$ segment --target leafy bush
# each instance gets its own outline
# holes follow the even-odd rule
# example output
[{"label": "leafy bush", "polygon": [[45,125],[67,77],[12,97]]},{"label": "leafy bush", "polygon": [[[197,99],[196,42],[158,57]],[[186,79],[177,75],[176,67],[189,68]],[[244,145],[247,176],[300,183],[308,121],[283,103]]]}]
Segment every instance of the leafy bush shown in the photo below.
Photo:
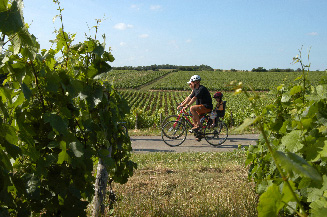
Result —
[{"label": "leafy bush", "polygon": [[[250,147],[248,151],[247,164],[250,165],[249,175],[256,183],[258,193],[261,194],[258,207],[259,216],[277,216],[281,212],[294,215],[295,213],[300,216],[324,216],[327,211],[327,171],[326,167],[327,161],[327,84],[323,78],[319,85],[308,85],[307,74],[303,65],[300,57],[296,57],[294,62],[300,62],[302,67],[302,75],[297,80],[299,84],[288,87],[282,85],[276,88],[276,97],[274,103],[265,107],[262,111],[256,110],[256,117],[252,119],[247,119],[241,128],[249,125],[255,123],[261,131],[260,139],[257,146]],[[253,108],[259,100],[260,101],[259,97],[250,98]]]},{"label": "leafy bush", "polygon": [[[11,1],[11,5],[6,1],[0,0],[0,26],[1,36],[0,47],[3,52],[0,56],[0,72],[5,78],[0,88],[0,216],[32,216],[42,213],[48,216],[85,216],[86,207],[94,195],[94,184],[95,178],[92,172],[97,159],[101,158],[105,165],[109,174],[116,182],[125,183],[132,174],[136,165],[129,159],[131,148],[130,141],[117,127],[117,122],[125,116],[129,111],[127,103],[109,84],[97,79],[101,74],[110,70],[110,65],[106,62],[112,62],[114,58],[99,41],[89,38],[82,43],[74,45],[72,36],[61,29],[57,31],[57,35],[52,49],[39,51],[39,45],[34,36],[29,33],[24,23],[22,15],[22,1]],[[108,154],[108,148],[111,148],[111,158]]]}]

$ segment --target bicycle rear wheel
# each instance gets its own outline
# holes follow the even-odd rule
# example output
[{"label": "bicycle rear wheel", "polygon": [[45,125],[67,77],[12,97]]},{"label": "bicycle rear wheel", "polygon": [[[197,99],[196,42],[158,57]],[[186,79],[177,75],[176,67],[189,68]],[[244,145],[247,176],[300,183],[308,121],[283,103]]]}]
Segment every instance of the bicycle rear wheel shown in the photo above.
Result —
[{"label": "bicycle rear wheel", "polygon": [[222,121],[218,121],[217,125],[213,127],[209,125],[207,125],[205,131],[204,130],[205,138],[205,139],[210,145],[217,146],[221,145],[227,140],[228,136],[228,129],[227,125],[223,122]]},{"label": "bicycle rear wheel", "polygon": [[170,121],[166,123],[165,123],[163,127],[162,126],[162,131],[161,133],[163,141],[168,145],[172,147],[178,146],[182,144],[185,141],[187,133],[186,130],[185,126],[182,122],[178,121]]}]

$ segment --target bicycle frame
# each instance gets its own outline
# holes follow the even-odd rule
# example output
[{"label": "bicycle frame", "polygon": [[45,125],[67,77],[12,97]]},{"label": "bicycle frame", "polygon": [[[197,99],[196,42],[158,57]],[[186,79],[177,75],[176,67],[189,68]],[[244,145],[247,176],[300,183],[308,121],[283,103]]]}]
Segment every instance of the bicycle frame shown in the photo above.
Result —
[{"label": "bicycle frame", "polygon": [[[193,120],[191,120],[187,117],[194,117],[188,113],[184,110],[185,111],[181,110],[180,111],[178,117],[176,120],[176,123],[182,119],[186,120],[185,121],[189,126],[190,127],[194,127],[194,125],[192,121]],[[202,115],[198,118],[200,118],[200,120],[204,117],[206,117],[206,114]],[[203,130],[205,127],[206,126],[202,126]]]}]

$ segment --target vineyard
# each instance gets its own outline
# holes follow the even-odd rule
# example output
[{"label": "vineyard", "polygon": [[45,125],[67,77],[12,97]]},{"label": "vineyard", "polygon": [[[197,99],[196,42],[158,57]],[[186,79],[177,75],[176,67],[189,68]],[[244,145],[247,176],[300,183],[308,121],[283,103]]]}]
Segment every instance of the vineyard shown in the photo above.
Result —
[{"label": "vineyard", "polygon": [[[257,91],[268,91],[273,89],[281,84],[290,85],[296,83],[296,79],[301,75],[301,72],[250,72],[238,71],[234,72],[230,71],[199,71],[195,72],[187,71],[178,71],[174,72],[168,71],[147,71],[125,70],[119,70],[115,71],[110,71],[105,78],[112,82],[116,88],[129,89],[138,89],[142,86],[146,85],[148,90],[189,90],[186,83],[192,75],[197,74],[201,76],[202,80],[202,84],[212,91],[218,90],[229,91],[233,90],[228,84],[233,81],[240,81],[250,86]],[[308,74],[308,78],[314,85],[317,84],[323,73],[319,71],[313,71]]]},{"label": "vineyard", "polygon": [[[159,127],[163,119],[168,116],[176,113],[177,104],[183,101],[191,92],[186,83],[192,75],[197,74],[201,76],[203,85],[207,87],[213,95],[215,91],[222,91],[224,95],[224,99],[227,103],[226,115],[224,121],[229,125],[238,126],[242,123],[244,119],[249,117],[253,114],[253,110],[247,99],[244,95],[233,95],[232,88],[229,84],[233,81],[237,82],[242,81],[247,89],[251,88],[256,91],[260,91],[259,95],[265,99],[261,105],[256,105],[262,108],[271,103],[273,98],[268,92],[281,84],[288,86],[292,85],[301,74],[301,72],[233,72],[211,71],[188,72],[182,71],[175,72],[171,71],[146,71],[124,70],[110,71],[105,78],[112,82],[115,87],[120,89],[120,93],[128,102],[131,109],[131,113],[127,118],[128,127],[133,129],[136,125],[140,128]],[[308,77],[312,84],[317,84],[323,72],[310,72]]]},{"label": "vineyard", "polygon": [[[135,127],[136,115],[138,115],[138,125],[140,128],[149,127],[157,127],[161,125],[161,121],[166,117],[173,114],[176,114],[177,112],[176,108],[178,103],[182,102],[190,93],[187,91],[147,91],[125,90],[121,90],[120,92],[123,97],[127,100],[131,108],[131,113],[127,119],[128,127],[131,128]],[[226,92],[224,95],[224,99],[227,103],[226,115],[224,120],[227,124],[236,126],[241,124],[245,118],[250,117],[253,112],[253,110],[250,106],[247,99],[242,95],[234,95],[230,92]],[[268,99],[265,101],[265,105],[260,106],[264,106],[270,103],[272,98],[265,93],[259,94]]]}]

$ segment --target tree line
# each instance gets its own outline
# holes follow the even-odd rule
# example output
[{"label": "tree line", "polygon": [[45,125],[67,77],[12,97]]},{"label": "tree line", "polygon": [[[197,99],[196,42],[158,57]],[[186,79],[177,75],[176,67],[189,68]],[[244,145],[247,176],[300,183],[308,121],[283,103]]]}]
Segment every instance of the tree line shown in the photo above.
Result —
[{"label": "tree line", "polygon": [[215,70],[211,67],[207,65],[203,65],[203,64],[199,66],[195,65],[196,66],[180,66],[167,64],[159,65],[153,64],[155,65],[145,66],[131,66],[115,67],[111,67],[115,70],[130,70],[145,71],[150,70],[157,71],[161,69],[169,69],[181,71],[213,71]]}]

